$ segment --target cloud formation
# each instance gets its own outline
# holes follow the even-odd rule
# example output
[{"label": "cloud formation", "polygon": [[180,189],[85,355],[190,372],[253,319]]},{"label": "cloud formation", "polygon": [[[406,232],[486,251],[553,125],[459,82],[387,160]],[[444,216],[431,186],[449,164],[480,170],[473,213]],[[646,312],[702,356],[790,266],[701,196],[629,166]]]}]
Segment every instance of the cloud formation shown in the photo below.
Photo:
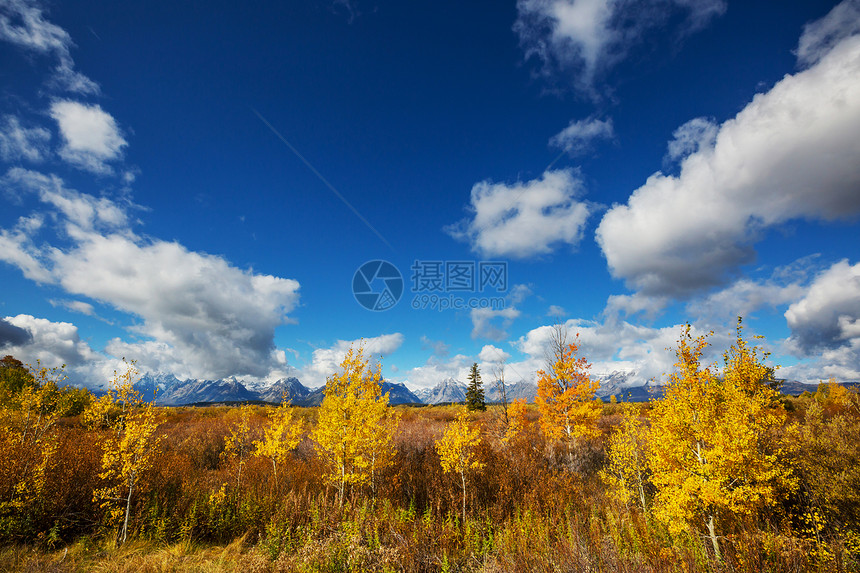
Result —
[{"label": "cloud formation", "polygon": [[677,37],[698,29],[726,10],[726,2],[721,0],[517,0],[518,17],[514,27],[527,59],[535,58],[541,62],[544,74],[573,75],[576,87],[594,96],[594,82],[607,70],[626,58],[628,51],[640,44],[649,32],[661,28],[664,34],[668,22],[680,21],[680,26],[669,33]]},{"label": "cloud formation", "polygon": [[784,316],[792,333],[784,345],[789,352],[810,359],[780,371],[782,376],[808,382],[818,382],[832,377],[841,381],[860,381],[860,263],[851,264],[847,259],[834,264],[815,278],[802,298],[789,306]]},{"label": "cloud formation", "polygon": [[56,101],[51,105],[50,114],[57,122],[65,144],[60,150],[60,157],[76,167],[98,174],[111,174],[112,170],[107,163],[119,159],[127,142],[123,137],[113,117],[102,109],[99,105],[87,105],[72,101]]},{"label": "cloud formation", "polygon": [[431,350],[434,356],[440,357],[447,357],[450,351],[450,346],[441,340],[433,340],[423,334],[420,339],[422,350]]},{"label": "cloud formation", "polygon": [[473,326],[471,337],[475,339],[484,338],[500,342],[508,336],[507,330],[516,318],[520,316],[522,312],[515,307],[533,293],[528,285],[518,284],[511,288],[505,299],[506,306],[502,308],[487,307],[483,308],[475,308],[470,311],[470,316]]},{"label": "cloud formation", "polygon": [[792,333],[790,341],[799,352],[806,355],[812,355],[826,349],[832,349],[850,344],[853,339],[860,339],[860,263],[851,265],[846,259],[835,264],[817,276],[801,299],[790,305],[784,316]]},{"label": "cloud formation", "polygon": [[600,139],[611,139],[615,136],[612,119],[600,120],[594,117],[573,121],[563,130],[551,138],[549,142],[551,146],[561,149],[573,155],[582,154],[590,149],[593,141]]},{"label": "cloud formation", "polygon": [[346,354],[351,347],[356,349],[363,344],[365,358],[371,358],[372,363],[378,361],[394,352],[403,345],[404,337],[401,333],[392,333],[375,337],[352,340],[339,340],[330,347],[313,350],[311,363],[301,370],[301,380],[307,387],[317,387],[325,385],[327,378],[340,370],[340,366]]},{"label": "cloud formation", "polygon": [[59,366],[64,364],[70,367],[89,365],[100,358],[85,341],[81,340],[76,326],[66,322],[55,322],[25,314],[0,319],[0,325],[5,323],[27,333],[25,337],[10,342],[3,346],[3,351],[26,363],[35,365],[37,360],[47,367]]},{"label": "cloud formation", "polygon": [[507,361],[511,356],[509,353],[493,345],[484,345],[481,351],[478,355],[478,359],[482,362],[487,363],[501,363]]},{"label": "cloud formation", "polygon": [[0,40],[8,42],[30,52],[54,57],[57,62],[51,82],[61,89],[79,93],[94,94],[100,92],[97,84],[82,74],[74,70],[74,63],[70,53],[73,43],[69,34],[58,26],[47,21],[44,16],[40,1],[6,0],[0,4]]},{"label": "cloud formation", "polygon": [[297,304],[299,285],[296,281],[239,269],[221,257],[187,250],[182,244],[140,237],[131,228],[125,206],[113,201],[68,189],[60,178],[18,169],[9,171],[5,179],[36,195],[50,210],[60,233],[53,245],[34,241],[35,233],[42,230],[42,219],[23,219],[13,231],[0,230],[0,259],[19,267],[28,278],[62,287],[66,292],[94,300],[141,319],[131,330],[148,339],[141,342],[112,341],[105,350],[115,356],[139,357],[142,369],[171,371],[179,377],[218,378],[234,374],[262,377],[278,364],[274,342],[274,328],[289,321],[288,315]]},{"label": "cloud formation", "polygon": [[[666,381],[665,374],[671,372],[676,359],[674,352],[683,325],[675,325],[659,328],[637,325],[624,321],[609,320],[601,322],[571,319],[564,323],[569,335],[570,343],[579,334],[579,355],[585,357],[592,364],[591,375],[598,378],[606,378],[614,373],[628,374],[624,384],[637,387],[653,380],[660,384]],[[511,365],[521,372],[534,372],[545,367],[545,352],[553,334],[554,325],[546,325],[531,330],[515,342],[517,349],[529,356],[528,360]],[[728,331],[710,337],[711,348],[707,351],[704,361],[709,362],[717,359],[720,352],[732,343]],[[695,336],[706,334],[703,330],[694,326],[691,332]]]},{"label": "cloud formation", "polygon": [[676,129],[673,133],[673,140],[669,142],[667,152],[667,160],[678,161],[702,149],[713,147],[719,127],[711,119],[700,117],[689,121]]},{"label": "cloud formation", "polygon": [[52,134],[46,129],[39,127],[30,128],[22,126],[18,117],[11,115],[5,115],[0,120],[0,159],[11,163],[23,161],[36,162],[42,161],[48,155],[48,146]]},{"label": "cloud formation", "polygon": [[[174,349],[172,371],[178,375],[200,377],[222,377],[233,373],[264,377],[268,372],[274,347],[274,329],[284,322],[297,301],[298,282],[269,275],[260,275],[238,269],[220,257],[190,251],[175,242],[145,241],[137,237],[92,234],[74,248],[53,254],[54,272],[67,292],[88,297],[142,318],[144,322],[133,329]],[[196,372],[189,371],[192,364]]]},{"label": "cloud formation", "polygon": [[814,66],[780,80],[769,92],[757,95],[737,116],[721,124],[711,146],[700,140],[698,149],[682,161],[679,176],[652,175],[643,186],[633,192],[626,205],[616,205],[606,213],[595,233],[613,276],[624,279],[629,287],[649,295],[681,297],[725,283],[740,265],[754,260],[753,244],[764,229],[795,219],[830,221],[855,216],[860,210],[860,141],[855,135],[860,132],[860,36],[852,36],[839,43]]},{"label": "cloud formation", "polygon": [[837,44],[848,37],[860,33],[860,0],[844,0],[830,11],[825,17],[805,25],[796,52],[799,66],[807,67],[815,64]]},{"label": "cloud formation", "polygon": [[425,364],[410,369],[403,372],[400,379],[410,387],[418,389],[430,388],[449,378],[453,378],[461,382],[465,381],[470,367],[475,361],[474,357],[458,354],[451,357],[440,358],[432,355]]},{"label": "cloud formation", "polygon": [[523,259],[551,253],[558,244],[576,245],[580,242],[590,209],[587,203],[577,200],[582,190],[582,184],[576,172],[570,169],[546,171],[539,179],[512,184],[484,182],[478,183],[472,187],[469,210],[473,213],[472,219],[465,219],[445,229],[452,237],[469,242],[474,251],[490,257],[496,256]]},{"label": "cloud formation", "polygon": [[65,308],[71,311],[89,316],[97,317],[95,310],[92,304],[77,300],[59,300],[51,299],[48,301],[52,306]]},{"label": "cloud formation", "polygon": [[18,347],[26,345],[32,342],[33,337],[29,330],[16,325],[11,322],[6,318],[0,318],[0,350],[15,346]]},{"label": "cloud formation", "polygon": [[510,327],[514,319],[520,316],[521,312],[517,309],[513,307],[508,307],[497,310],[490,308],[479,308],[470,310],[470,316],[473,327],[471,334],[472,339],[483,338],[496,341],[504,340],[508,334],[506,329]]}]

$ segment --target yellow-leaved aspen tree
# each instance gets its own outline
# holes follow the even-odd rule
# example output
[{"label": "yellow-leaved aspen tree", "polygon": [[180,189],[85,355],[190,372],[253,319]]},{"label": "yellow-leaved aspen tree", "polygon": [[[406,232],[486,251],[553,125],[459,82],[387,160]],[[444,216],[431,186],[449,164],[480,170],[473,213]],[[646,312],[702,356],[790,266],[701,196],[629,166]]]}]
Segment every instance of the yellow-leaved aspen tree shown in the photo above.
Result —
[{"label": "yellow-leaved aspen tree", "polygon": [[434,444],[439,455],[444,473],[456,472],[460,475],[462,494],[462,519],[465,526],[466,511],[467,473],[483,468],[484,464],[477,460],[476,450],[480,443],[481,439],[479,428],[472,426],[468,410],[464,407],[458,414],[453,422],[449,424],[443,437]]},{"label": "yellow-leaved aspen tree", "polygon": [[507,427],[501,442],[507,445],[516,441],[527,434],[530,428],[530,423],[527,417],[528,406],[525,398],[519,398],[510,403],[506,410],[507,420]]},{"label": "yellow-leaved aspen tree", "polygon": [[254,442],[254,455],[268,458],[272,461],[273,473],[275,481],[275,488],[278,488],[278,466],[284,462],[291,451],[297,447],[302,438],[305,429],[301,419],[296,418],[294,411],[285,395],[281,405],[270,412],[268,425],[265,429],[263,439]]},{"label": "yellow-leaved aspen tree", "polygon": [[325,395],[319,409],[317,425],[312,435],[316,445],[316,451],[327,467],[326,479],[338,489],[339,504],[343,504],[346,487],[354,485],[375,485],[373,481],[379,471],[391,463],[393,450],[393,433],[396,420],[388,405],[389,395],[381,392],[381,365],[371,368],[369,359],[365,358],[363,345],[356,349],[350,348],[341,363],[339,372],[329,377],[326,384]]},{"label": "yellow-leaved aspen tree", "polygon": [[139,374],[134,361],[127,363],[125,373],[115,373],[111,382],[112,390],[108,393],[113,406],[121,413],[110,421],[110,431],[103,444],[104,450],[99,477],[108,484],[94,492],[94,500],[101,502],[101,506],[109,511],[110,518],[113,522],[123,517],[122,525],[117,540],[121,544],[127,540],[130,519],[134,495],[142,489],[142,477],[150,470],[159,451],[162,437],[156,433],[161,419],[152,402],[145,402],[134,387],[134,383]]},{"label": "yellow-leaved aspen tree", "polygon": [[843,407],[850,406],[851,402],[851,392],[844,386],[838,383],[832,376],[826,383],[820,383],[814,396],[816,402],[825,407]]},{"label": "yellow-leaved aspen tree", "polygon": [[361,434],[364,445],[363,451],[357,462],[368,475],[368,479],[372,494],[376,496],[380,471],[390,466],[394,462],[395,448],[393,437],[400,421],[400,413],[389,407],[389,394],[382,394],[380,382],[372,377],[366,377],[362,379],[364,387],[363,394],[365,402],[363,410],[364,422],[359,430]]},{"label": "yellow-leaved aspen tree", "polygon": [[720,516],[732,514],[750,515],[762,508],[773,505],[796,485],[786,461],[786,453],[775,438],[776,430],[784,423],[785,413],[777,399],[777,392],[769,384],[773,370],[763,364],[759,349],[743,340],[741,324],[739,320],[736,343],[725,354],[725,368],[722,378],[699,362],[708,343],[705,336],[693,337],[689,324],[684,328],[677,350],[677,372],[672,374],[664,398],[654,403],[652,414],[652,479],[657,491],[654,500],[654,515],[668,526],[673,535],[704,526],[711,541],[715,558],[721,560],[718,527]]},{"label": "yellow-leaved aspen tree", "polygon": [[120,413],[120,408],[115,403],[114,396],[109,392],[104,395],[91,401],[89,405],[84,411],[82,415],[82,422],[87,428],[92,430],[109,428],[113,422]]},{"label": "yellow-leaved aspen tree", "polygon": [[547,360],[549,369],[538,371],[538,387],[536,401],[540,415],[540,423],[542,431],[551,440],[563,442],[567,450],[569,464],[573,458],[573,448],[580,439],[597,436],[599,432],[596,427],[596,422],[601,413],[601,404],[596,399],[596,392],[600,385],[598,381],[591,381],[588,372],[591,366],[584,357],[576,357],[579,350],[578,335],[572,343],[567,343],[567,336],[563,326],[556,326],[550,344],[550,354]]},{"label": "yellow-leaved aspen tree", "polygon": [[600,478],[608,487],[612,495],[629,506],[631,500],[637,499],[647,518],[648,512],[646,501],[646,488],[649,478],[648,456],[649,440],[649,430],[646,424],[639,416],[639,407],[631,403],[624,403],[621,423],[609,438],[607,466],[600,472]]},{"label": "yellow-leaved aspen tree", "polygon": [[224,449],[221,454],[222,459],[229,462],[234,462],[236,466],[237,487],[237,493],[241,484],[242,471],[247,460],[254,448],[250,419],[255,407],[247,404],[238,409],[238,420],[233,425],[229,433],[225,438],[225,442]]},{"label": "yellow-leaved aspen tree", "polygon": [[849,390],[844,394],[837,390],[837,403],[827,403],[835,396],[831,391],[822,403],[816,398],[810,402],[802,419],[789,427],[788,435],[790,443],[794,445],[794,464],[803,483],[803,506],[797,531],[805,537],[814,539],[817,544],[821,543],[823,535],[828,529],[833,532],[860,531],[860,415],[860,397],[855,390]]},{"label": "yellow-leaved aspen tree", "polygon": [[9,512],[21,516],[40,504],[44,495],[46,474],[51,465],[56,462],[55,455],[57,448],[55,428],[60,415],[58,386],[65,378],[62,368],[47,368],[38,363],[36,367],[26,366],[8,356],[11,367],[23,382],[9,393],[0,411],[0,483],[0,517]]}]

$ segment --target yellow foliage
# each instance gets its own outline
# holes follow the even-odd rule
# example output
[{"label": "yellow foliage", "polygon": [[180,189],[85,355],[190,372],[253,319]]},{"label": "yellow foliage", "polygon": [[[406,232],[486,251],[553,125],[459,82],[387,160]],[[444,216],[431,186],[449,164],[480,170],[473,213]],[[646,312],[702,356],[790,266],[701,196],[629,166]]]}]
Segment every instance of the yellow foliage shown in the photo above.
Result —
[{"label": "yellow foliage", "polygon": [[588,374],[590,365],[584,357],[577,357],[578,348],[578,335],[576,341],[565,346],[556,356],[550,372],[538,371],[538,387],[536,401],[540,414],[541,429],[549,439],[566,442],[569,453],[572,443],[582,438],[594,437],[600,433],[596,428],[596,421],[601,413],[601,405],[594,397],[600,385],[598,381],[591,381]]},{"label": "yellow foliage", "polygon": [[136,368],[135,361],[126,364],[126,370],[122,373],[114,372],[114,376],[110,382],[110,387],[106,394],[96,400],[92,400],[82,414],[82,420],[85,426],[91,429],[104,429],[121,427],[129,410],[140,405],[143,401],[141,395],[134,387],[135,378],[139,373]]},{"label": "yellow foliage", "polygon": [[468,410],[464,407],[458,414],[454,421],[449,424],[443,437],[435,443],[435,447],[440,459],[444,473],[457,472],[461,478],[462,496],[462,514],[465,523],[466,497],[466,474],[472,470],[482,469],[485,465],[476,459],[476,449],[481,442],[480,431],[477,427],[471,427]]},{"label": "yellow foliage", "polygon": [[236,461],[237,483],[237,490],[240,485],[242,472],[247,459],[251,455],[253,445],[251,435],[250,418],[255,406],[248,405],[238,408],[238,421],[232,427],[230,432],[225,438],[225,444],[224,449],[221,454],[221,458],[227,461]]},{"label": "yellow foliage", "polygon": [[277,486],[277,471],[278,465],[284,462],[291,451],[296,448],[300,441],[304,432],[304,426],[301,420],[295,417],[293,408],[290,407],[289,401],[285,398],[280,406],[270,412],[270,421],[264,432],[264,439],[254,442],[255,447],[254,455],[269,458],[272,462],[274,477]]},{"label": "yellow foliage", "polygon": [[803,421],[794,424],[788,429],[791,442],[796,444],[796,464],[802,477],[805,502],[809,507],[803,519],[802,533],[818,541],[825,529],[845,528],[844,535],[860,536],[860,419],[855,411],[841,412],[826,419],[823,404],[813,401],[808,407]]},{"label": "yellow foliage", "polygon": [[503,438],[503,442],[507,444],[515,441],[520,437],[524,435],[529,431],[530,423],[527,417],[527,412],[528,408],[526,400],[522,398],[513,401],[508,407],[508,416],[509,422],[507,430]]},{"label": "yellow foliage", "polygon": [[90,429],[100,429],[109,428],[111,424],[111,420],[116,418],[119,414],[119,409],[115,404],[114,398],[109,392],[96,400],[92,400],[90,404],[84,411],[82,415],[82,420],[85,426]]},{"label": "yellow foliage", "polygon": [[649,476],[648,459],[649,451],[649,430],[645,423],[639,416],[639,406],[626,402],[623,407],[623,416],[620,425],[610,437],[608,447],[608,462],[606,468],[600,472],[600,478],[609,488],[611,494],[627,505],[634,500],[638,500],[643,511],[647,513],[645,491]]},{"label": "yellow foliage", "polygon": [[834,378],[830,378],[828,382],[820,384],[815,394],[815,398],[823,407],[828,408],[847,409],[858,402],[858,398],[856,390],[850,390],[844,385],[838,383]]},{"label": "yellow foliage", "polygon": [[463,474],[473,469],[480,469],[484,466],[475,459],[475,449],[481,441],[479,428],[471,426],[468,411],[464,409],[458,414],[453,422],[447,428],[443,438],[436,442],[436,449],[439,456],[444,473],[455,472]]},{"label": "yellow foliage", "polygon": [[722,514],[751,514],[757,510],[777,503],[780,494],[792,489],[796,483],[786,462],[786,452],[774,436],[784,420],[784,412],[777,402],[778,393],[766,384],[770,369],[763,365],[756,346],[750,347],[742,337],[742,328],[739,320],[736,343],[725,355],[726,366],[723,378],[716,376],[709,367],[702,368],[699,360],[708,344],[705,336],[693,338],[688,324],[679,339],[677,370],[672,376],[664,398],[654,403],[652,418],[652,450],[651,467],[657,492],[654,501],[654,514],[667,525],[673,534],[679,534],[691,527],[707,525],[717,557],[719,553],[716,531],[716,519]]},{"label": "yellow foliage", "polygon": [[343,502],[346,485],[368,485],[375,491],[378,472],[391,464],[394,453],[393,433],[399,421],[399,415],[388,406],[389,395],[381,392],[381,369],[379,365],[374,369],[370,367],[369,359],[365,358],[363,346],[356,350],[350,348],[341,364],[341,371],[327,379],[324,399],[319,409],[318,423],[313,433],[317,453],[328,468],[326,475],[327,480],[338,487],[339,499]]},{"label": "yellow foliage", "polygon": [[106,395],[110,398],[102,404],[106,409],[116,408],[121,413],[110,422],[110,431],[103,443],[104,452],[99,476],[107,485],[93,492],[93,496],[109,514],[110,521],[116,522],[124,516],[118,539],[124,544],[127,537],[133,495],[144,486],[140,479],[152,469],[154,460],[160,447],[161,437],[156,434],[159,424],[159,417],[152,403],[145,403],[132,385],[139,373],[133,361],[128,363],[125,372],[121,374],[115,373],[111,382],[112,390]]},{"label": "yellow foliage", "polygon": [[35,503],[46,494],[44,490],[46,472],[56,461],[57,442],[55,433],[56,423],[60,415],[58,386],[65,378],[62,368],[48,369],[37,363],[36,368],[28,367],[33,382],[22,386],[0,411],[0,485],[0,516],[7,508],[17,512]]}]

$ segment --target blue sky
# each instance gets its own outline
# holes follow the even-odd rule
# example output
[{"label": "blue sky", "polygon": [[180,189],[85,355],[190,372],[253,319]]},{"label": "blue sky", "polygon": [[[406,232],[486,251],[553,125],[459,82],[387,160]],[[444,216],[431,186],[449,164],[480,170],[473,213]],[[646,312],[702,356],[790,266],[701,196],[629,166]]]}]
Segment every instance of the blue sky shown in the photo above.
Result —
[{"label": "blue sky", "polygon": [[[473,361],[488,373],[504,359],[508,382],[535,378],[551,326],[561,320],[578,338],[595,374],[627,373],[629,385],[661,378],[673,365],[672,348],[685,321],[712,335],[715,360],[731,341],[736,316],[744,315],[748,334],[762,335],[781,376],[806,381],[860,379],[860,2],[735,2],[720,0],[522,0],[515,2],[407,2],[321,1],[228,3],[176,2],[119,3],[1,0],[0,16],[0,352],[51,365],[65,363],[73,382],[102,385],[124,357],[136,359],[141,369],[197,378],[237,377],[259,383],[296,375],[308,386],[322,385],[351,343],[361,339],[382,360],[385,377],[419,389],[464,374]],[[503,262],[507,272],[502,291],[414,291],[412,266],[416,263]],[[373,312],[358,304],[352,288],[355,271],[373,259],[390,261],[403,275],[404,292],[394,308]],[[421,309],[433,294],[465,306],[459,309]]]}]

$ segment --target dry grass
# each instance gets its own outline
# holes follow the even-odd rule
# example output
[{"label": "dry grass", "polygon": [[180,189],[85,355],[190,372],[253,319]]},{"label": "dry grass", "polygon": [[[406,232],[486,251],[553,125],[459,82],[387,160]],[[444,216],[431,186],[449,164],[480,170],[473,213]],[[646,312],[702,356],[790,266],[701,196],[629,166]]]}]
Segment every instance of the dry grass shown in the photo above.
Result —
[{"label": "dry grass", "polygon": [[[45,491],[54,494],[33,507],[30,521],[0,522],[0,571],[21,572],[129,571],[159,572],[284,571],[311,572],[366,571],[393,572],[469,571],[490,573],[592,571],[650,572],[699,571],[860,571],[858,548],[850,543],[852,536],[823,528],[819,542],[798,531],[796,518],[805,501],[793,498],[772,513],[731,524],[724,541],[725,563],[715,563],[700,537],[674,538],[635,508],[622,507],[607,496],[596,473],[602,465],[605,438],[618,422],[618,408],[607,406],[600,424],[603,436],[583,446],[573,468],[552,450],[534,424],[530,433],[511,445],[501,442],[500,413],[492,408],[479,416],[486,437],[478,453],[485,470],[473,476],[468,491],[469,518],[465,524],[459,520],[459,483],[442,472],[433,444],[458,409],[447,407],[402,408],[402,423],[396,436],[397,460],[386,472],[375,500],[366,489],[353,489],[342,508],[321,476],[324,471],[309,439],[301,443],[274,483],[270,462],[250,459],[244,468],[241,486],[237,487],[232,467],[220,458],[224,439],[236,417],[235,408],[174,408],[165,411],[165,447],[133,508],[133,540],[118,549],[114,544],[115,528],[92,502],[91,492],[97,482],[99,450],[93,436],[71,419],[60,429],[60,462],[48,473]],[[265,408],[256,408],[252,423],[261,425],[266,418]],[[301,409],[301,416],[313,424],[315,409]],[[212,495],[227,484],[223,498]],[[798,401],[796,413],[806,406]]]}]

